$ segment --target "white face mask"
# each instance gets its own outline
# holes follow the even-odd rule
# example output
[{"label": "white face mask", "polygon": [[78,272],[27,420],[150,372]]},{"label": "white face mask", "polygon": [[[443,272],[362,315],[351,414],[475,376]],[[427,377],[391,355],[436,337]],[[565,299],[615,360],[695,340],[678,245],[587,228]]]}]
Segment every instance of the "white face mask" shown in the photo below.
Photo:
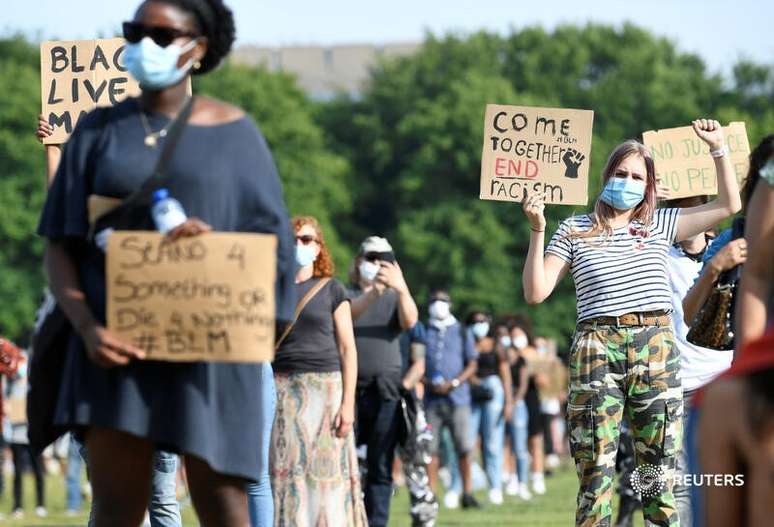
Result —
[{"label": "white face mask", "polygon": [[488,322],[477,322],[472,325],[472,331],[476,338],[481,339],[487,336],[489,332],[490,327]]},{"label": "white face mask", "polygon": [[513,339],[513,345],[516,349],[521,350],[522,350],[528,346],[528,341],[527,337],[523,335],[519,335]]},{"label": "white face mask", "polygon": [[363,260],[360,264],[358,268],[359,275],[364,281],[369,282],[373,281],[377,275],[380,269],[380,265],[374,262]]},{"label": "white face mask", "polygon": [[444,301],[436,300],[431,303],[429,307],[429,314],[431,318],[438,320],[444,320],[449,317],[450,313],[450,304]]},{"label": "white face mask", "polygon": [[510,337],[511,336],[505,335],[500,337],[499,342],[502,347],[507,348],[511,347],[512,341]]}]

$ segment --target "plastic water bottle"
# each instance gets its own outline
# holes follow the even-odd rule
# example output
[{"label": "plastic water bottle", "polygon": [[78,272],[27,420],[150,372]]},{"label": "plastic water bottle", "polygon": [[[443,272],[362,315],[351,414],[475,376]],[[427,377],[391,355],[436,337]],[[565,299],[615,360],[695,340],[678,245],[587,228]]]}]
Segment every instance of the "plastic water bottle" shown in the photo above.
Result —
[{"label": "plastic water bottle", "polygon": [[187,216],[182,206],[179,201],[169,196],[169,191],[165,188],[157,189],[153,194],[153,204],[151,210],[152,217],[157,230],[163,234],[167,233],[183,223],[187,220]]}]

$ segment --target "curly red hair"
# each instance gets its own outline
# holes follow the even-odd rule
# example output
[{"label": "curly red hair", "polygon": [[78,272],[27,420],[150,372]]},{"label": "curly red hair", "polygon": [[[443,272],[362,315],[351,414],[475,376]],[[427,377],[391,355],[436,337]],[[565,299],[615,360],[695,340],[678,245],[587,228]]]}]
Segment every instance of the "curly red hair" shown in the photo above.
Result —
[{"label": "curly red hair", "polygon": [[298,233],[301,227],[308,225],[314,229],[317,242],[320,247],[320,251],[313,265],[313,276],[318,278],[327,277],[333,277],[335,271],[335,267],[329,251],[325,242],[321,227],[317,219],[311,216],[297,216],[292,219],[294,233]]}]

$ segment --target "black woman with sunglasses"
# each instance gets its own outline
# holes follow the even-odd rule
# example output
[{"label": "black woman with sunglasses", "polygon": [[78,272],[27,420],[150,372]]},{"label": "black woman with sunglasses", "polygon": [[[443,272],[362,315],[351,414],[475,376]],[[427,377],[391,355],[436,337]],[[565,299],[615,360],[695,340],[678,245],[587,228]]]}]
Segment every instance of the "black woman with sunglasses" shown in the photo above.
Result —
[{"label": "black woman with sunglasses", "polygon": [[[189,103],[188,76],[210,72],[227,55],[235,38],[233,16],[221,0],[147,0],[140,5],[133,19],[124,25],[126,67],[139,82],[143,93],[109,108],[99,108],[82,119],[65,146],[40,222],[39,233],[47,239],[45,265],[52,292],[76,331],[69,345],[55,422],[74,429],[86,440],[94,497],[93,526],[139,526],[148,503],[154,451],[161,446],[184,457],[192,500],[202,526],[244,526],[249,522],[245,483],[258,481],[267,468],[268,454],[262,446],[272,417],[262,415],[261,400],[270,389],[264,385],[263,365],[207,362],[171,363],[143,360],[143,351],[109,333],[105,326],[105,284],[104,253],[89,239],[88,202],[91,195],[124,198],[140,187],[153,171],[173,119]],[[289,321],[295,303],[293,295],[294,261],[292,236],[279,178],[266,142],[254,123],[240,109],[212,99],[194,97],[190,116],[167,166],[165,187],[183,206],[190,219],[167,235],[173,240],[209,231],[266,232],[278,235],[277,319]]]}]

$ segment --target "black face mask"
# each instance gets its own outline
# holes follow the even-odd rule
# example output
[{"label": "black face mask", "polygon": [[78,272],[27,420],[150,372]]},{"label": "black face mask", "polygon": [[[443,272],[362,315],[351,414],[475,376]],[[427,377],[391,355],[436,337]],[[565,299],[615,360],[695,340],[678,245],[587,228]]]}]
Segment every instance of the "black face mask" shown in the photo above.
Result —
[{"label": "black face mask", "polygon": [[692,260],[699,263],[702,262],[703,257],[712,240],[714,240],[714,237],[705,233],[705,246],[700,252],[696,253],[690,253],[683,248],[679,242],[675,243],[674,245],[683,255]]}]

